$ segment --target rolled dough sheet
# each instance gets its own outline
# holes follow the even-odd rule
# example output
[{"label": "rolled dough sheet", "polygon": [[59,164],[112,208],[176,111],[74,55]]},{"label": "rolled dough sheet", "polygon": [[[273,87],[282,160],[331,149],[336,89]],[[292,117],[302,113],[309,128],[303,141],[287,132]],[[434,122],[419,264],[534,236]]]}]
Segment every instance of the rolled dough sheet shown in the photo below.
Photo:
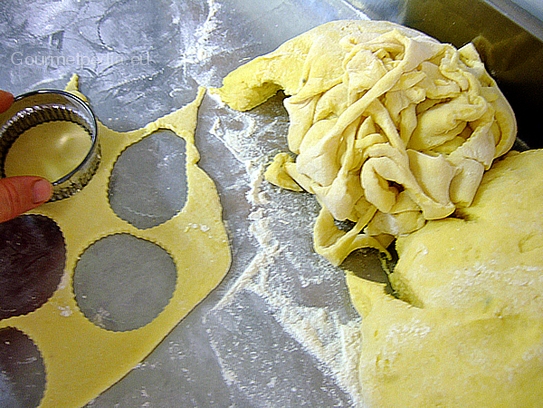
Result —
[{"label": "rolled dough sheet", "polygon": [[[33,340],[41,352],[46,368],[46,389],[41,403],[42,407],[72,407],[83,406],[124,376],[155,348],[183,317],[187,314],[217,286],[229,269],[231,258],[228,238],[222,219],[222,209],[214,183],[197,164],[200,157],[194,143],[194,132],[196,125],[198,108],[205,92],[202,88],[192,103],[137,130],[124,133],[115,132],[99,123],[99,134],[102,156],[98,171],[86,187],[70,198],[44,205],[34,212],[51,218],[60,226],[66,243],[66,265],[65,274],[59,288],[45,305],[28,315],[13,317],[0,321],[0,328],[13,327],[22,331]],[[74,296],[72,281],[74,270],[80,256],[87,247],[99,239],[117,233],[126,233],[157,244],[169,253],[177,267],[177,284],[170,302],[154,320],[145,326],[131,331],[121,332],[108,331],[90,322],[80,311]],[[140,230],[119,218],[110,207],[108,199],[108,182],[114,164],[121,151],[159,129],[171,130],[186,141],[186,169],[188,193],[185,207],[169,221],[150,229]],[[66,89],[84,98],[77,90],[77,77],[73,77]],[[204,227],[193,228],[195,224]]]}]

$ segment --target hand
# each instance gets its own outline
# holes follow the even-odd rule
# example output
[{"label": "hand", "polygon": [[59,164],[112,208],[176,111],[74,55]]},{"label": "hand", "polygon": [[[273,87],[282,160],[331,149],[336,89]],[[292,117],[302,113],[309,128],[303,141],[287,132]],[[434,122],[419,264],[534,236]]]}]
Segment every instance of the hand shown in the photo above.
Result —
[{"label": "hand", "polygon": [[[9,177],[0,179],[0,223],[9,220],[46,202],[51,198],[53,190],[51,183],[44,178],[33,176],[17,176],[15,177]],[[0,90],[0,113],[6,111],[10,107],[13,102],[14,97],[11,93]]]}]

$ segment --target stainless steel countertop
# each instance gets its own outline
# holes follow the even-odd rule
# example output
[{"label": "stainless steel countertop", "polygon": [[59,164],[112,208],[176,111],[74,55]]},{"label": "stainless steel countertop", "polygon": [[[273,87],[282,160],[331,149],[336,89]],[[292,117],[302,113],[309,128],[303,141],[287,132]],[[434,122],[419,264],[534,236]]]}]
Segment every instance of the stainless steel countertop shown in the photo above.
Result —
[{"label": "stainless steel countertop", "polygon": [[[332,267],[311,251],[311,228],[318,209],[312,196],[281,191],[261,181],[266,162],[278,151],[286,149],[285,137],[288,119],[278,96],[252,112],[241,114],[223,107],[208,95],[201,106],[196,138],[202,157],[199,165],[217,182],[233,252],[233,263],[226,280],[174,329],[155,351],[118,383],[88,405],[94,407],[231,407],[354,406],[347,382],[338,374],[342,368],[341,341],[343,328],[355,328],[360,320],[350,303],[341,268]],[[135,129],[194,100],[198,86],[216,87],[227,73],[255,56],[271,51],[286,40],[326,21],[370,17],[401,22],[458,45],[477,37],[495,75],[514,100],[521,99],[525,106],[516,106],[527,141],[543,145],[539,135],[529,136],[533,125],[525,111],[542,108],[540,64],[528,69],[511,50],[525,50],[527,64],[540,55],[542,25],[520,12],[536,28],[529,33],[513,27],[499,39],[485,33],[493,26],[475,27],[455,10],[462,7],[461,0],[366,1],[318,0],[263,0],[154,1],[102,0],[25,1],[7,0],[0,3],[0,87],[16,94],[39,88],[63,88],[73,72],[80,76],[80,89],[88,96],[99,120],[112,129],[123,131]],[[375,253],[361,253],[349,260],[350,266],[357,265],[359,273],[378,280],[384,279]],[[300,333],[306,322],[320,327],[310,341]],[[476,1],[480,10],[495,15],[495,2]],[[449,10],[457,19],[444,22],[438,11]],[[511,52],[507,62],[497,52]],[[533,95],[531,105],[525,103],[530,89]]]}]

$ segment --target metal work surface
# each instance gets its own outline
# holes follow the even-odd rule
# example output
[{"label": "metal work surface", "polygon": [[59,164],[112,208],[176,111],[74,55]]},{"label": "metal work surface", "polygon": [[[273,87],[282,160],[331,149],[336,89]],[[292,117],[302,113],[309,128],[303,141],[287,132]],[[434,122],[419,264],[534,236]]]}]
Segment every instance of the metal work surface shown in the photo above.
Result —
[{"label": "metal work surface", "polygon": [[[262,180],[266,165],[276,152],[286,149],[287,116],[279,95],[249,113],[235,113],[207,94],[201,106],[195,140],[201,155],[200,165],[218,185],[234,261],[224,282],[178,325],[147,358],[118,383],[88,404],[92,407],[265,407],[326,407],[355,405],[356,377],[345,376],[348,354],[343,348],[345,336],[355,332],[360,319],[350,303],[342,269],[348,267],[371,279],[384,281],[377,254],[362,251],[349,258],[343,267],[333,267],[312,251],[312,226],[319,208],[312,195],[282,191]],[[480,49],[489,51],[485,56],[497,78],[514,101],[524,139],[533,146],[543,145],[538,135],[529,135],[536,128],[529,113],[543,110],[541,78],[542,56],[543,23],[520,10],[533,31],[524,31],[504,17],[514,27],[500,39],[487,33],[488,27],[457,28],[462,22],[436,16],[437,11],[466,9],[461,0],[412,1],[270,0],[161,0],[153,1],[103,0],[23,1],[7,0],[0,3],[0,88],[16,94],[40,88],[64,88],[73,73],[79,74],[81,91],[87,96],[100,122],[117,131],[134,130],[194,100],[198,87],[219,87],[224,76],[244,62],[277,48],[284,41],[325,22],[340,19],[381,18],[409,25],[457,45],[478,38]],[[162,205],[154,205],[155,192],[172,188],[182,191],[187,187],[171,170],[162,178],[160,169],[184,160],[184,146],[166,132],[132,147],[134,156],[126,155],[115,169],[118,182],[110,192],[112,205],[120,217],[147,228],[148,218],[167,219],[181,209],[179,195],[168,193]],[[524,64],[513,51],[506,62],[498,52],[530,49],[533,57]],[[479,9],[502,16],[489,2],[477,1]],[[96,254],[94,263],[107,262],[116,256],[110,250],[107,258]],[[532,103],[518,105],[529,92]],[[148,271],[149,283],[156,271]]]}]

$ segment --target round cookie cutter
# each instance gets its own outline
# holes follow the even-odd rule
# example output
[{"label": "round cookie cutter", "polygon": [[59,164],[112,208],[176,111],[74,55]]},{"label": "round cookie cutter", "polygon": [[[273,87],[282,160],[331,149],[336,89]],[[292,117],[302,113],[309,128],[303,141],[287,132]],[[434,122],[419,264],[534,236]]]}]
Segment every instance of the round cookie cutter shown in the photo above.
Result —
[{"label": "round cookie cutter", "polygon": [[43,123],[55,121],[66,121],[78,124],[86,131],[91,139],[91,146],[85,157],[78,166],[68,173],[56,180],[52,181],[53,189],[53,194],[50,201],[54,201],[67,198],[79,191],[89,182],[97,170],[100,160],[100,149],[98,138],[96,118],[90,107],[80,98],[66,91],[50,89],[43,89],[16,96],[13,103],[9,109],[0,115],[0,177],[6,177],[4,168],[7,155],[11,147],[18,137],[31,128]]}]

